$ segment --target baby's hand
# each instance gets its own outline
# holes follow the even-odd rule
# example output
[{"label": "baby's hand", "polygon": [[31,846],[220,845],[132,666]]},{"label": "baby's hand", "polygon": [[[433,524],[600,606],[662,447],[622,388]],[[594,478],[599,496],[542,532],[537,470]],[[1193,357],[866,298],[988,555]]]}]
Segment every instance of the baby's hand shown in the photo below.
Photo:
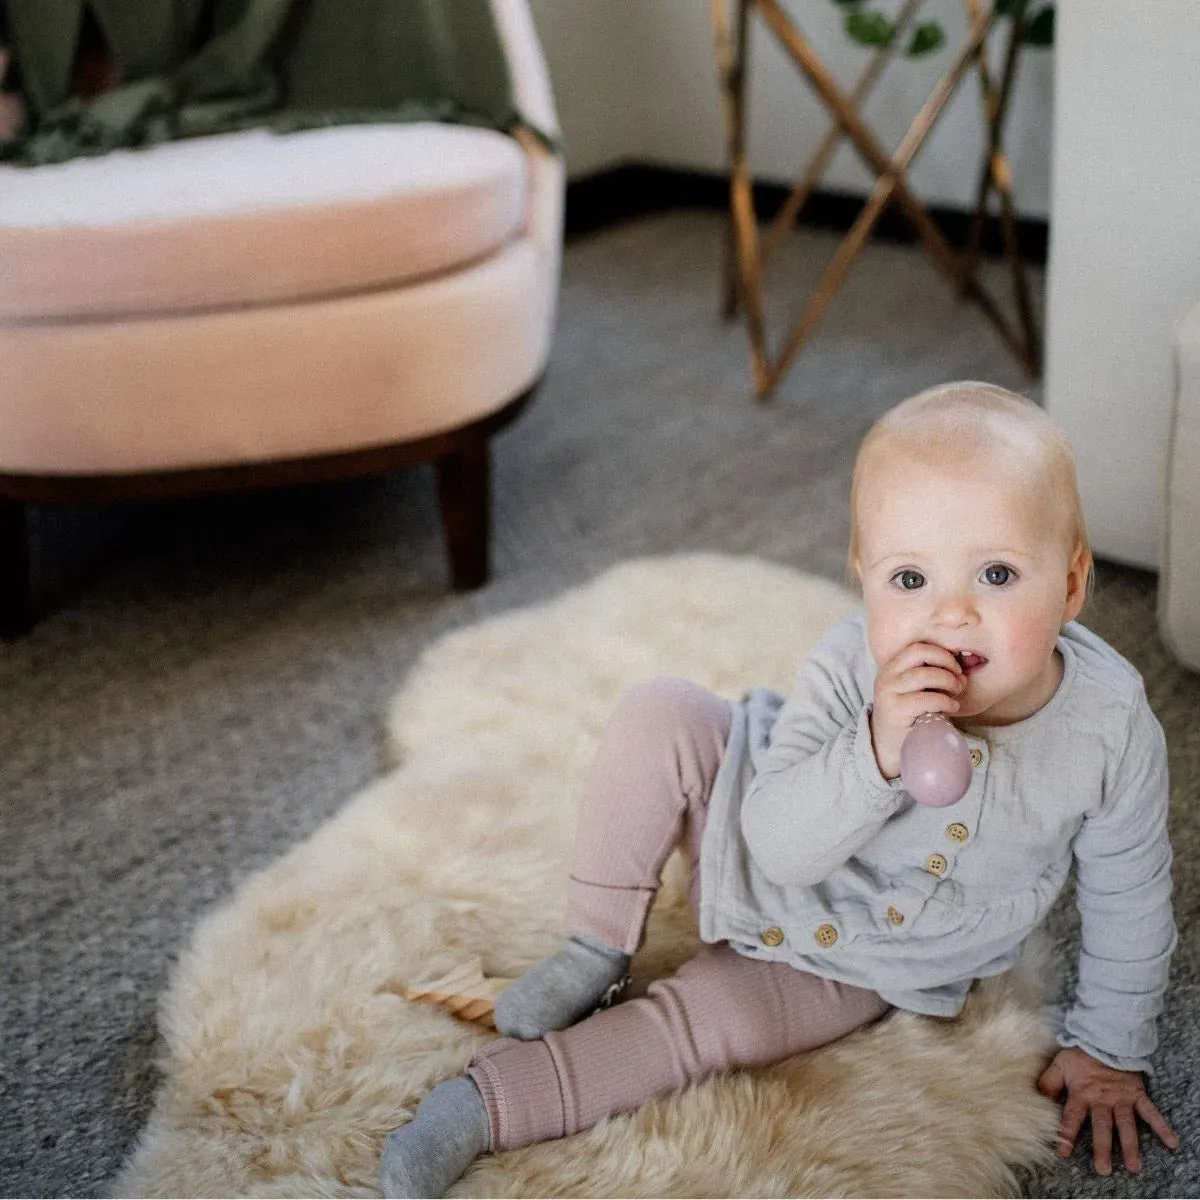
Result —
[{"label": "baby's hand", "polygon": [[879,769],[887,780],[900,775],[900,751],[904,738],[916,718],[926,712],[940,712],[952,716],[959,708],[957,697],[965,686],[966,680],[958,660],[947,649],[927,643],[914,643],[907,646],[881,667],[875,681],[871,722],[872,743]]},{"label": "baby's hand", "polygon": [[1148,1096],[1140,1073],[1116,1070],[1095,1059],[1078,1047],[1060,1050],[1038,1081],[1038,1090],[1054,1100],[1066,1089],[1067,1095],[1060,1127],[1059,1156],[1068,1157],[1073,1151],[1078,1136],[1089,1114],[1092,1122],[1093,1162],[1098,1173],[1106,1176],[1111,1174],[1114,1124],[1125,1167],[1135,1174],[1142,1169],[1136,1116],[1141,1116],[1170,1150],[1178,1149],[1179,1140]]}]

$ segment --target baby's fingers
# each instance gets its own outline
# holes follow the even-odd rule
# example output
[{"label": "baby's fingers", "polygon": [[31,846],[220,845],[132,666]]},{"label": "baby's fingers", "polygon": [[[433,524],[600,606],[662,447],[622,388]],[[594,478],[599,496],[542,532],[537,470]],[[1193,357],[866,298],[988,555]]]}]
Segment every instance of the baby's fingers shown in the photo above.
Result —
[{"label": "baby's fingers", "polygon": [[1060,1156],[1068,1158],[1073,1151],[1079,1134],[1088,1113],[1088,1106],[1081,1101],[1069,1096],[1063,1110],[1060,1126],[1060,1142],[1058,1152]]},{"label": "baby's fingers", "polygon": [[1113,1126],[1113,1111],[1106,1105],[1094,1105],[1091,1111],[1093,1150],[1093,1160],[1095,1168],[1100,1175],[1106,1176],[1112,1173]]},{"label": "baby's fingers", "polygon": [[963,688],[966,679],[943,668],[931,666],[921,666],[909,669],[891,681],[890,688],[896,695],[907,695],[918,692],[940,692],[951,695],[957,695]]},{"label": "baby's fingers", "polygon": [[1063,1069],[1055,1059],[1041,1075],[1037,1084],[1038,1090],[1044,1095],[1052,1099],[1057,1098],[1065,1085]]},{"label": "baby's fingers", "polygon": [[951,652],[935,644],[917,642],[909,644],[894,656],[885,669],[896,674],[924,666],[930,666],[942,668],[956,674],[961,673],[961,665]]},{"label": "baby's fingers", "polygon": [[1178,1137],[1168,1124],[1147,1095],[1143,1093],[1135,1102],[1134,1107],[1136,1111],[1167,1147],[1173,1151],[1178,1149],[1180,1142]]},{"label": "baby's fingers", "polygon": [[1142,1165],[1140,1154],[1139,1138],[1135,1114],[1131,1104],[1115,1108],[1116,1127],[1123,1161],[1126,1169],[1133,1173],[1139,1173]]},{"label": "baby's fingers", "polygon": [[921,691],[891,698],[889,705],[885,711],[893,722],[906,728],[912,725],[918,718],[928,713],[940,713],[952,718],[960,709],[960,701],[956,698],[939,691]]}]

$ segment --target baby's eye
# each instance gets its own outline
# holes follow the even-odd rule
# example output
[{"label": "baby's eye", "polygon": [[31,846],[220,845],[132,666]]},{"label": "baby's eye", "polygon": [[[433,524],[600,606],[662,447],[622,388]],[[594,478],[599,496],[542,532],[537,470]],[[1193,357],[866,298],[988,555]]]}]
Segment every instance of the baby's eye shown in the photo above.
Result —
[{"label": "baby's eye", "polygon": [[992,586],[1003,586],[1015,580],[1016,576],[1015,572],[1007,566],[1002,564],[993,564],[984,569],[983,576],[983,581]]},{"label": "baby's eye", "polygon": [[926,582],[925,578],[920,572],[910,569],[905,569],[895,574],[891,581],[904,590],[916,590],[922,587]]}]

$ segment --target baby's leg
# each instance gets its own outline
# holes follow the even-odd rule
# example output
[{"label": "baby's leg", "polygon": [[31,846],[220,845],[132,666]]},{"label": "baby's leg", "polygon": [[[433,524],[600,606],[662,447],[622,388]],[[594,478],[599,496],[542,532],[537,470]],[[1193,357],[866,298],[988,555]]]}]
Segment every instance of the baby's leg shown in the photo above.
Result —
[{"label": "baby's leg", "polygon": [[633,688],[620,702],[604,733],[583,793],[574,859],[568,888],[567,937],[560,950],[531,969],[496,999],[495,1018],[500,1033],[528,1040],[567,1026],[594,1010],[604,997],[625,976],[631,956],[640,945],[646,917],[671,850],[686,839],[693,864],[697,859],[708,799],[720,765],[731,722],[730,704],[701,687],[680,679],[657,679]]},{"label": "baby's leg", "polygon": [[488,1117],[490,1149],[495,1152],[579,1132],[610,1114],[636,1109],[655,1096],[679,1090],[718,1071],[767,1064],[830,1042],[883,1015],[889,1006],[874,992],[822,979],[787,966],[745,958],[723,944],[706,948],[671,978],[652,984],[645,996],[615,1006],[566,1029],[529,1043],[506,1039],[492,1043],[476,1056],[467,1073],[479,1088]]},{"label": "baby's leg", "polygon": [[767,1064],[832,1041],[883,1015],[889,1006],[874,992],[820,979],[787,966],[745,958],[724,945],[705,948],[672,978],[652,984],[646,996],[625,1002],[537,1041],[501,1039],[485,1047],[472,1061],[467,1074],[437,1086],[421,1104],[415,1120],[390,1134],[381,1162],[381,1183],[386,1196],[443,1195],[480,1153],[502,1151],[579,1132],[608,1115],[636,1109],[655,1096],[678,1091],[718,1071]]},{"label": "baby's leg", "polygon": [[[608,989],[625,975],[631,955],[640,945],[645,919],[670,851],[683,840],[695,871],[709,796],[719,768],[731,721],[730,705],[704,689],[681,680],[664,679],[637,686],[621,701],[605,732],[584,791],[575,858],[569,886],[568,926],[572,933],[558,952],[526,973],[497,999],[496,1019],[500,1032],[530,1038],[567,1026],[592,1011]],[[499,1097],[506,1112],[531,1085],[534,1096],[543,1091],[545,1042],[505,1040],[494,1045],[529,1049],[531,1075],[524,1079],[521,1062],[507,1057],[491,1065],[492,1048],[479,1057],[490,1062],[470,1078],[461,1076],[437,1085],[420,1104],[414,1120],[390,1133],[381,1159],[381,1186],[386,1197],[441,1195],[493,1141],[489,1126],[502,1119],[485,1106],[480,1087]],[[615,1013],[649,1003],[646,999],[618,1006]],[[669,995],[670,984],[655,985]]]}]

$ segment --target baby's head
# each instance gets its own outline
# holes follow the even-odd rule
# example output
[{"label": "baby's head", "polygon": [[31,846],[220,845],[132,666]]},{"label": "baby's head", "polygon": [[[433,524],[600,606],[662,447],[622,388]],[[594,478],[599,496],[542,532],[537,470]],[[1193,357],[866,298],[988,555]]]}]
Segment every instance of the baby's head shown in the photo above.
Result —
[{"label": "baby's head", "polygon": [[1066,439],[1042,409],[1012,392],[982,383],[958,382],[924,391],[887,412],[869,431],[858,453],[852,484],[852,527],[848,566],[862,585],[872,651],[880,665],[911,642],[931,642],[962,656],[987,660],[970,675],[974,704],[961,714],[1001,719],[1016,712],[1047,681],[1059,629],[1077,615],[1091,586],[1091,555],[1076,483],[1074,459]]}]

